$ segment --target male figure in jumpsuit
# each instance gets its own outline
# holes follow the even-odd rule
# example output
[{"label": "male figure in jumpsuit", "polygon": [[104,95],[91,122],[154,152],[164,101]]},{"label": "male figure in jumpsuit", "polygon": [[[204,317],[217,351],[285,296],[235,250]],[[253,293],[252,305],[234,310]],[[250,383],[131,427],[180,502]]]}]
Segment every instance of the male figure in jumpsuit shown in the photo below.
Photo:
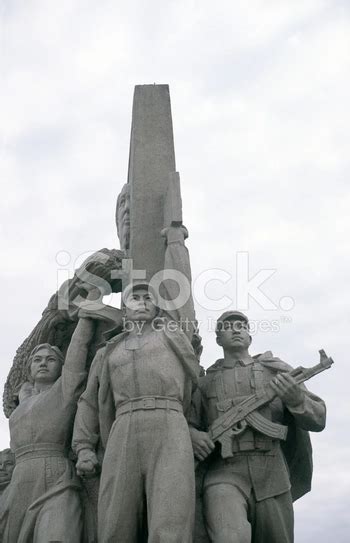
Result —
[{"label": "male figure in jumpsuit", "polygon": [[[74,431],[73,446],[78,455],[77,469],[80,475],[92,474],[97,466],[96,448],[104,449],[98,507],[98,543],[124,542],[133,543],[142,537],[142,523],[146,507],[149,543],[190,543],[192,539],[195,500],[193,451],[185,413],[189,410],[193,383],[199,374],[199,364],[191,345],[193,327],[188,323],[184,332],[178,324],[180,318],[195,321],[192,298],[176,313],[176,321],[170,321],[170,315],[157,326],[158,309],[147,284],[137,284],[130,292],[126,301],[127,331],[116,336],[97,352],[90,371],[87,387],[79,402]],[[165,231],[167,244],[164,268],[179,269],[190,279],[189,258],[184,242],[185,227],[171,227]]]},{"label": "male figure in jumpsuit", "polygon": [[[286,373],[291,369],[287,364],[272,356],[271,352],[251,357],[248,350],[251,343],[248,318],[238,311],[227,311],[219,318],[216,330],[218,344],[223,347],[224,358],[219,360],[207,370],[207,375],[201,378],[199,386],[192,397],[191,434],[195,456],[201,461],[208,457],[208,467],[203,484],[203,506],[206,525],[210,541],[217,543],[293,543],[293,508],[292,501],[310,490],[312,466],[311,447],[307,431],[321,431],[325,425],[325,405],[322,400],[295,382],[294,378]],[[232,457],[225,459],[221,457],[220,448],[212,442],[207,431],[209,425],[233,405],[240,403],[245,398],[259,391],[263,385],[273,379],[272,387],[278,396],[259,412],[272,423],[288,425],[288,437],[286,443],[268,435],[248,426],[243,432],[232,437]]]}]

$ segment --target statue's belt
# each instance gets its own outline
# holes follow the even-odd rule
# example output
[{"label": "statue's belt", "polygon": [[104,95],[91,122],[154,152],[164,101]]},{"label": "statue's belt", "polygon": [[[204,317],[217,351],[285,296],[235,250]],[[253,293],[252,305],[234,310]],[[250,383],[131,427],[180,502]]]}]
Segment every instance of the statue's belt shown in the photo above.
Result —
[{"label": "statue's belt", "polygon": [[156,396],[154,397],[138,397],[123,403],[117,407],[116,412],[116,416],[118,416],[127,413],[131,413],[135,411],[146,410],[154,410],[156,409],[171,410],[183,413],[183,409],[182,405],[179,400],[170,397]]},{"label": "statue's belt", "polygon": [[65,447],[55,443],[40,443],[34,444],[25,445],[16,449],[14,452],[15,453],[16,463],[30,459],[35,458],[51,457],[55,456],[61,457],[65,457],[66,455]]}]

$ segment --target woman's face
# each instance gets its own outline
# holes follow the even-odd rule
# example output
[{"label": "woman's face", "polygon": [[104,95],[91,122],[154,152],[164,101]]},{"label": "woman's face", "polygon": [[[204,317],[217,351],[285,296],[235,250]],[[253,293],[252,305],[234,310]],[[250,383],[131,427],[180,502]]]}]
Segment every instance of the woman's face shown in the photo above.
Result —
[{"label": "woman's face", "polygon": [[61,374],[62,368],[62,363],[55,354],[48,348],[44,347],[38,350],[33,357],[31,364],[30,369],[31,376],[34,382],[47,383],[54,383],[58,379]]}]

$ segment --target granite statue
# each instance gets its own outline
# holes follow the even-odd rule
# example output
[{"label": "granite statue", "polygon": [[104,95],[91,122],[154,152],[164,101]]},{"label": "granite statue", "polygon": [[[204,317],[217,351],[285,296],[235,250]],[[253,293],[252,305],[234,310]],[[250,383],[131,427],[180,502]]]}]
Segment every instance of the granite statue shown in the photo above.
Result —
[{"label": "granite statue", "polygon": [[[165,85],[143,85],[135,87],[131,132],[128,178],[118,197],[115,218],[121,250],[103,249],[93,254],[51,298],[36,327],[17,350],[4,390],[4,410],[10,425],[11,447],[0,454],[0,540],[6,543],[111,543],[157,543],[293,543],[293,502],[311,488],[312,460],[309,431],[321,431],[325,424],[325,403],[301,384],[305,378],[269,352],[252,357],[249,352],[251,342],[248,317],[234,310],[221,315],[215,332],[225,355],[205,372],[200,366],[201,344],[192,297],[190,259],[185,243],[188,233],[183,224],[180,179],[176,170],[169,88]],[[102,304],[103,294],[122,292],[122,303],[119,310]],[[178,287],[187,287],[185,300],[177,306]],[[331,360],[322,354],[319,370],[329,367]],[[183,278],[184,284],[174,284],[172,273]],[[255,408],[245,411],[247,402]]]},{"label": "granite statue", "polygon": [[[193,452],[186,417],[189,413],[192,389],[199,373],[199,363],[191,343],[193,327],[182,330],[180,322],[193,322],[193,305],[191,314],[173,313],[159,315],[155,293],[147,283],[135,283],[124,296],[125,304],[126,331],[116,336],[97,353],[91,368],[87,386],[79,401],[73,436],[73,447],[78,455],[77,470],[80,475],[92,475],[100,464],[95,450],[103,450],[98,508],[98,542],[103,543],[120,540],[126,543],[137,541],[145,529],[146,520],[149,542],[192,542],[195,497]],[[165,234],[167,239],[165,264],[170,266],[175,260],[188,266],[188,254],[184,244],[184,227],[170,227]]]},{"label": "granite statue", "polygon": [[72,429],[78,399],[84,387],[87,376],[86,360],[89,346],[93,331],[93,321],[86,318],[80,318],[70,342],[65,359],[59,348],[46,343],[37,345],[30,354],[27,364],[27,381],[22,385],[19,397],[19,404],[11,414],[9,421],[10,428],[11,448],[15,456],[16,462],[10,483],[2,497],[0,509],[0,532],[4,543],[17,543],[57,541],[76,543],[81,540],[83,532],[83,515],[80,496],[81,484],[75,473],[75,469],[69,455]]},{"label": "granite statue", "polygon": [[[268,352],[253,357],[248,353],[251,342],[248,318],[238,311],[228,311],[220,317],[216,328],[217,342],[223,349],[224,356],[208,369],[192,399],[191,431],[194,453],[197,459],[207,463],[202,483],[203,510],[209,541],[228,543],[293,543],[293,501],[310,490],[312,470],[311,446],[308,432],[324,430],[326,411],[324,402],[296,381],[289,365]],[[264,396],[268,386],[271,393],[270,400],[262,403],[255,417],[237,418],[237,423],[233,425],[225,416],[238,405],[238,413],[253,399]],[[212,438],[216,421],[224,421],[221,425],[226,434],[226,439],[215,443]],[[331,359],[325,366],[330,367]]]}]

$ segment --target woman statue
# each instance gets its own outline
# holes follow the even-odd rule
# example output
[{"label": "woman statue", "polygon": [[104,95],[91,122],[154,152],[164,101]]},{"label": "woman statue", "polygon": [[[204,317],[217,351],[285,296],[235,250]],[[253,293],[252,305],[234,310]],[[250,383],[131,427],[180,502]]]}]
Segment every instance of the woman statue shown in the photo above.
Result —
[{"label": "woman statue", "polygon": [[82,540],[83,523],[80,493],[80,483],[75,473],[74,465],[69,457],[72,428],[78,399],[84,387],[87,375],[85,364],[90,340],[93,333],[93,321],[85,317],[86,311],[77,326],[68,349],[65,362],[59,349],[46,343],[38,345],[33,349],[28,360],[28,382],[23,385],[19,398],[20,402],[9,418],[11,448],[15,455],[16,463],[11,482],[2,496],[0,510],[0,540],[4,543],[44,543],[51,542],[78,543]]}]

